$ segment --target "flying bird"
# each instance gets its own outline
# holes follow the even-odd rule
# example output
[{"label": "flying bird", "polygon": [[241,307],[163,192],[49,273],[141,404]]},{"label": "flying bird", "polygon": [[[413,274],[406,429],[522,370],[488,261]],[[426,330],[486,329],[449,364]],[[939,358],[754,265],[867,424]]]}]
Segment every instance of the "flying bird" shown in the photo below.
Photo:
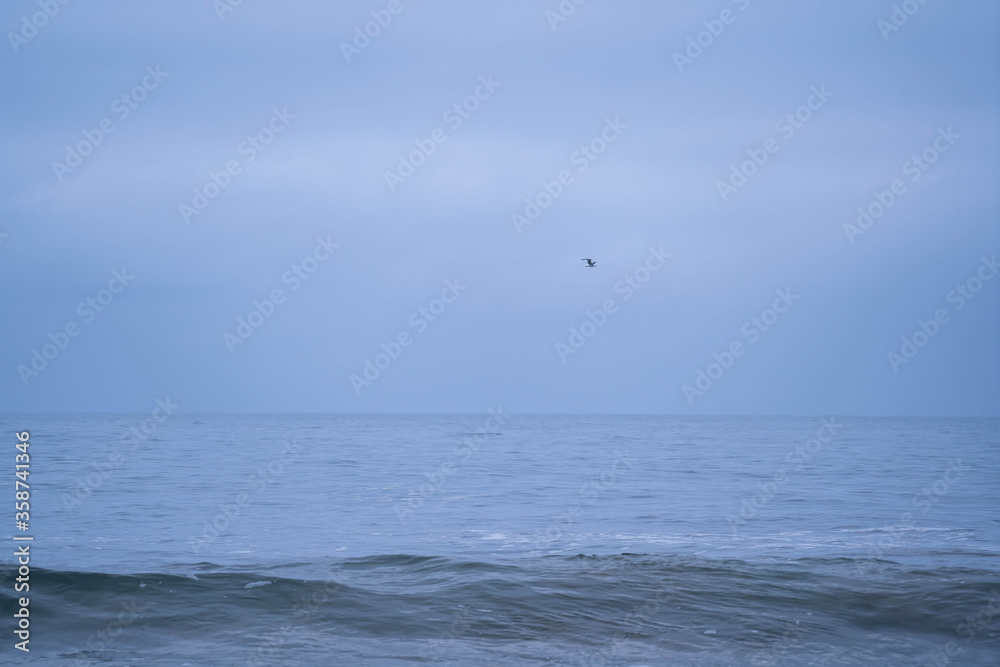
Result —
[{"label": "flying bird", "polygon": [[596,266],[596,262],[591,259],[587,258],[585,258],[580,261],[584,261],[588,263],[587,264],[586,268],[591,268]]}]

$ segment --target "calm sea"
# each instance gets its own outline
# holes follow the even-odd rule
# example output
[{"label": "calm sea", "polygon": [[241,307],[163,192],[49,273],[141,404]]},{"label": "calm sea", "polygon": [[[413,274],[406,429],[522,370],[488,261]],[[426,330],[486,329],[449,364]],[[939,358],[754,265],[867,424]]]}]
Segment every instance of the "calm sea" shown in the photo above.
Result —
[{"label": "calm sea", "polygon": [[506,414],[499,406],[463,416],[189,415],[169,407],[152,415],[3,415],[0,421],[8,440],[3,487],[13,496],[15,431],[31,431],[31,654],[14,650],[14,618],[14,507],[9,502],[3,568],[0,664],[131,665],[999,665],[1000,654],[1000,420],[793,417],[523,416]]}]

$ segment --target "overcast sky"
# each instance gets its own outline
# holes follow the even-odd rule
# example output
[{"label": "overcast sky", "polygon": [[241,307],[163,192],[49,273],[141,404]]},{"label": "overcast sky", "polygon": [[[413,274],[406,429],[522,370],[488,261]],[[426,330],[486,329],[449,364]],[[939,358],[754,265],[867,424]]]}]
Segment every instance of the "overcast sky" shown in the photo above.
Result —
[{"label": "overcast sky", "polygon": [[[227,12],[209,0],[71,2],[64,5],[15,0],[4,4],[0,84],[4,158],[0,163],[0,269],[4,322],[0,330],[0,399],[3,411],[149,411],[167,396],[184,411],[433,412],[598,412],[724,414],[996,415],[1000,412],[1000,283],[987,261],[997,255],[1000,6],[988,0],[932,1],[894,19],[892,0],[659,2],[590,0],[562,17],[558,1],[345,3],[247,0]],[[876,212],[887,211],[856,229],[859,206]]]}]

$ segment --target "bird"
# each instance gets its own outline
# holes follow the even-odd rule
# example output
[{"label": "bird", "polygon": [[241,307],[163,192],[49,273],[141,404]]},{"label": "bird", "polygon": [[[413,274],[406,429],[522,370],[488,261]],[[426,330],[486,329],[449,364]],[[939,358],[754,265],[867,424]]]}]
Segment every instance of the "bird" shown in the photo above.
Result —
[{"label": "bird", "polygon": [[596,266],[596,262],[591,259],[587,258],[584,258],[580,261],[584,261],[587,262],[587,266],[584,268],[591,268]]}]

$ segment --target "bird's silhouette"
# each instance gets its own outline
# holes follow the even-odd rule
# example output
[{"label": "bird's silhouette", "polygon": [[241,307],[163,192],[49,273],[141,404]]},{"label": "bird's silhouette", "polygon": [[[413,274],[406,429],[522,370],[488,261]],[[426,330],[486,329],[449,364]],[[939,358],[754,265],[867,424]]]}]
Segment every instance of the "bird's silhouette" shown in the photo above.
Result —
[{"label": "bird's silhouette", "polygon": [[588,263],[587,264],[586,268],[591,268],[596,266],[596,262],[591,259],[587,258],[585,258],[580,261],[584,261]]}]

